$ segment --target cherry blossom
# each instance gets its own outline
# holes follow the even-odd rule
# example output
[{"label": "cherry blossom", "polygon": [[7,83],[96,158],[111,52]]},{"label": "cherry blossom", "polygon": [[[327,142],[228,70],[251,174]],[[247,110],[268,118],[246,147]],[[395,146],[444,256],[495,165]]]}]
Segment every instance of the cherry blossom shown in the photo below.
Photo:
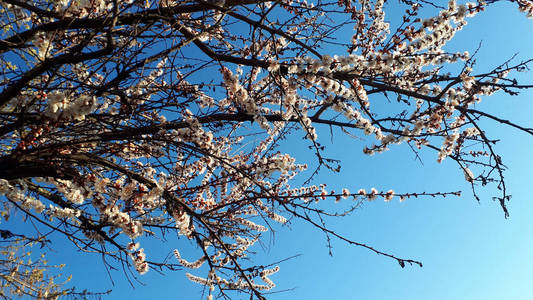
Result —
[{"label": "cherry blossom", "polygon": [[[229,297],[234,289],[262,300],[264,291],[274,289],[279,265],[254,265],[253,256],[266,234],[301,221],[329,235],[404,264],[421,265],[418,261],[399,257],[349,239],[322,222],[324,218],[346,216],[363,202],[374,206],[376,200],[388,202],[425,197],[461,196],[460,191],[406,192],[400,187],[381,187],[362,187],[357,184],[333,189],[317,180],[318,172],[341,172],[341,162],[330,157],[324,145],[330,128],[355,140],[348,147],[359,153],[374,155],[405,145],[417,153],[427,150],[437,162],[455,162],[475,194],[478,187],[496,183],[497,197],[506,216],[508,196],[502,159],[495,150],[493,136],[482,127],[484,118],[531,135],[531,129],[483,110],[483,99],[496,93],[516,94],[532,86],[516,81],[514,73],[529,69],[531,61],[503,60],[501,65],[487,72],[477,71],[475,52],[443,50],[459,30],[467,30],[468,21],[497,1],[459,2],[451,0],[442,7],[431,6],[425,1],[400,1],[405,13],[389,13],[387,3],[381,0],[324,2],[286,1],[55,0],[51,1],[4,0],[0,4],[3,27],[0,36],[1,71],[0,76],[0,197],[2,205],[64,235],[82,251],[100,254],[108,264],[124,264],[141,275],[152,270],[177,270],[192,281],[210,288],[207,297]],[[150,247],[159,233],[188,241],[191,250],[172,240],[163,245],[176,257],[171,262],[152,254]],[[510,0],[527,18],[533,18],[533,4],[526,0]],[[302,151],[312,151],[314,161],[299,161]],[[293,150],[280,147],[288,139],[295,141]],[[379,103],[387,96],[390,105]],[[397,18],[400,22],[388,23],[389,18]]]}]

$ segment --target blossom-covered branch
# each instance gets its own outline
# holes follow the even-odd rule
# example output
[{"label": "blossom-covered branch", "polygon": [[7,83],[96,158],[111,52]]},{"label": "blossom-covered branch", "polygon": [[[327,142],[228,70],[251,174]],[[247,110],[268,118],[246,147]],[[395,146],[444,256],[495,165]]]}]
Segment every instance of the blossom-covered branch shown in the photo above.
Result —
[{"label": "blossom-covered branch", "polygon": [[[422,1],[404,1],[405,13],[390,15],[399,21],[394,29],[386,20],[387,3],[383,0],[326,2],[245,0],[208,1],[150,0],[57,0],[49,1],[1,0],[0,67],[0,202],[6,209],[6,219],[16,210],[42,227],[63,234],[81,251],[102,254],[106,265],[124,264],[140,275],[152,270],[189,270],[183,276],[208,288],[208,297],[229,297],[236,290],[261,300],[265,290],[273,289],[278,266],[259,264],[249,259],[255,245],[268,232],[301,220],[325,234],[399,262],[402,267],[407,263],[423,266],[421,262],[386,252],[347,237],[327,225],[328,218],[346,217],[363,202],[405,200],[426,197],[461,196],[461,191],[399,191],[362,187],[355,184],[336,192],[316,179],[324,168],[340,173],[341,161],[328,157],[320,132],[322,127],[339,128],[339,134],[355,137],[352,148],[369,155],[393,149],[396,144],[407,144],[415,152],[430,151],[438,163],[450,158],[458,164],[458,173],[475,189],[494,182],[499,190],[498,199],[506,215],[509,196],[504,178],[505,167],[494,146],[495,138],[480,123],[483,118],[533,136],[533,129],[483,110],[482,99],[499,92],[515,95],[533,85],[516,81],[513,74],[527,70],[532,61],[506,61],[489,72],[476,72],[475,55],[463,50],[454,52],[442,50],[457,32],[466,28],[467,21],[497,1],[465,3],[450,0],[444,8]],[[196,257],[184,257],[178,243],[169,242],[169,253],[174,252],[175,262],[151,256],[150,245],[157,232],[172,233],[195,244]],[[302,149],[311,149],[316,161],[298,161],[295,153],[280,153],[279,142],[292,136],[304,137]],[[527,0],[511,0],[527,17],[533,16],[533,5]],[[295,184],[296,176],[306,176],[305,184]],[[329,203],[343,202],[338,210]]]}]

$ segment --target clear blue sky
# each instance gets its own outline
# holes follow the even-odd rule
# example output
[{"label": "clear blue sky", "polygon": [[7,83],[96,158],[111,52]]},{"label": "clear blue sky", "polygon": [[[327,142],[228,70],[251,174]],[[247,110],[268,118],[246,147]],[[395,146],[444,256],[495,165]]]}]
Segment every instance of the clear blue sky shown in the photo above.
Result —
[{"label": "clear blue sky", "polygon": [[[303,255],[280,264],[281,270],[270,278],[278,285],[270,299],[533,299],[533,222],[533,200],[530,192],[533,162],[531,151],[533,138],[521,132],[490,122],[483,122],[488,135],[502,140],[496,147],[509,169],[506,173],[508,188],[513,197],[509,204],[510,218],[505,220],[498,203],[490,199],[498,192],[491,188],[481,191],[482,199],[479,204],[473,197],[461,171],[450,161],[436,164],[436,152],[422,154],[423,165],[415,159],[407,146],[396,146],[388,152],[370,157],[363,155],[361,150],[369,142],[349,140],[338,132],[334,134],[334,144],[329,143],[328,129],[320,140],[327,146],[328,156],[343,159],[343,171],[339,174],[323,172],[317,181],[327,183],[329,188],[339,190],[344,186],[354,190],[361,188],[393,189],[399,192],[464,190],[462,197],[409,199],[402,203],[369,202],[345,219],[329,221],[329,225],[347,237],[400,257],[421,260],[424,264],[423,268],[408,265],[402,269],[396,261],[338,241],[333,241],[333,257],[329,256],[324,235],[307,224],[295,222],[289,227],[279,227],[272,240],[266,240],[265,251],[257,244],[253,250],[259,251],[256,263],[265,264],[299,254]],[[445,49],[474,51],[481,40],[483,46],[478,56],[478,71],[488,70],[518,52],[520,58],[533,57],[533,21],[520,14],[514,5],[500,3],[470,20],[466,28]],[[56,252],[50,253],[50,260],[67,261],[66,273],[73,273],[73,285],[98,291],[113,288],[111,299],[200,299],[201,287],[185,279],[184,272],[168,272],[163,276],[152,270],[140,279],[147,285],[137,283],[134,290],[126,281],[121,270],[111,272],[115,285],[113,287],[99,257],[73,253],[71,249],[57,244]],[[477,107],[515,121],[527,127],[533,127],[533,93],[524,93],[516,98],[498,94],[486,99]],[[294,155],[301,162],[312,159],[312,154],[293,150],[301,148],[301,136],[297,133],[282,149]],[[171,253],[172,244],[165,244],[160,249],[161,256]],[[525,83],[533,83],[533,73],[522,75]],[[248,299],[243,295],[235,299]],[[149,255],[155,255],[153,247]]]}]

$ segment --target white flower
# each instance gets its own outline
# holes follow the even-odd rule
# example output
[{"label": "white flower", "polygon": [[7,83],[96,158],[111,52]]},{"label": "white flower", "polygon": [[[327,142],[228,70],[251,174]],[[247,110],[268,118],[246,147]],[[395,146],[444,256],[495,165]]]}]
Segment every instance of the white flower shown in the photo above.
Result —
[{"label": "white flower", "polygon": [[475,178],[474,175],[470,169],[465,167],[463,171],[464,171],[465,180],[469,182],[473,182]]}]

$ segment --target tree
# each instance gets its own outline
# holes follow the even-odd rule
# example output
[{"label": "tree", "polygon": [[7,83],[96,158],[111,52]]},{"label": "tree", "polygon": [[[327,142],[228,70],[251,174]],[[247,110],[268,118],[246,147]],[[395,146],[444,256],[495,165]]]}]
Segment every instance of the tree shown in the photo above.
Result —
[{"label": "tree", "polygon": [[42,238],[36,239],[31,238],[20,235],[15,235],[6,230],[2,230],[0,234],[3,240],[0,245],[0,255],[2,255],[2,259],[0,259],[0,280],[1,284],[0,299],[11,299],[17,296],[25,296],[34,298],[49,299],[56,299],[62,296],[73,293],[73,290],[64,290],[60,287],[65,283],[59,283],[53,281],[61,276],[59,275],[53,275],[52,269],[59,269],[64,266],[47,265],[44,254],[37,258],[36,260],[32,259],[32,249],[28,249],[38,242],[42,247],[47,241]]},{"label": "tree", "polygon": [[[255,265],[247,260],[250,248],[267,231],[290,220],[301,220],[320,229],[327,235],[370,250],[405,265],[423,265],[417,261],[396,256],[352,240],[329,228],[323,218],[345,215],[363,201],[402,199],[411,197],[459,195],[458,191],[426,193],[367,190],[334,192],[315,180],[316,173],[324,169],[340,172],[341,162],[328,157],[317,131],[322,127],[338,128],[348,136],[366,136],[373,141],[362,150],[369,155],[387,150],[394,144],[408,144],[415,153],[434,150],[437,161],[454,160],[477,198],[475,188],[492,183],[499,189],[497,197],[506,217],[508,196],[501,157],[494,151],[494,141],[478,122],[486,118],[531,135],[533,130],[481,110],[477,102],[497,91],[513,95],[532,87],[507,76],[512,72],[526,71],[531,62],[508,60],[489,72],[475,73],[475,56],[465,52],[447,52],[442,49],[470,18],[497,0],[458,4],[453,0],[444,6],[432,2],[401,0],[405,13],[393,28],[385,20],[384,1],[328,2],[241,0],[212,1],[88,0],[38,1],[2,0],[0,108],[0,190],[7,217],[17,210],[40,227],[62,234],[82,251],[100,253],[110,267],[121,263],[143,274],[151,270],[201,269],[186,274],[189,279],[209,287],[209,296],[231,297],[232,289],[250,294],[251,298],[263,298],[263,292],[275,286],[269,278],[279,267]],[[176,248],[174,262],[154,260],[138,241],[169,234],[195,242],[197,257],[184,258]],[[305,136],[305,147],[317,157],[314,169],[279,151],[279,143],[290,136]],[[321,202],[351,198],[349,211],[337,212]],[[509,0],[529,17],[533,17],[533,5],[527,0]],[[303,185],[291,186],[293,177],[302,172],[310,175]],[[349,40],[341,40],[340,32],[350,32]],[[421,17],[422,7],[435,14]],[[374,99],[386,99],[390,102],[381,105]]]},{"label": "tree", "polygon": [[14,234],[7,230],[0,230],[0,269],[0,299],[12,299],[16,297],[25,297],[41,299],[58,299],[65,296],[79,297],[98,296],[109,293],[110,291],[103,293],[94,293],[86,291],[78,292],[73,288],[64,288],[65,285],[71,278],[62,279],[62,274],[58,273],[65,265],[49,265],[44,252],[37,256],[39,251],[34,251],[33,247],[38,244],[41,249],[51,243],[42,236],[34,238],[18,234]]}]

